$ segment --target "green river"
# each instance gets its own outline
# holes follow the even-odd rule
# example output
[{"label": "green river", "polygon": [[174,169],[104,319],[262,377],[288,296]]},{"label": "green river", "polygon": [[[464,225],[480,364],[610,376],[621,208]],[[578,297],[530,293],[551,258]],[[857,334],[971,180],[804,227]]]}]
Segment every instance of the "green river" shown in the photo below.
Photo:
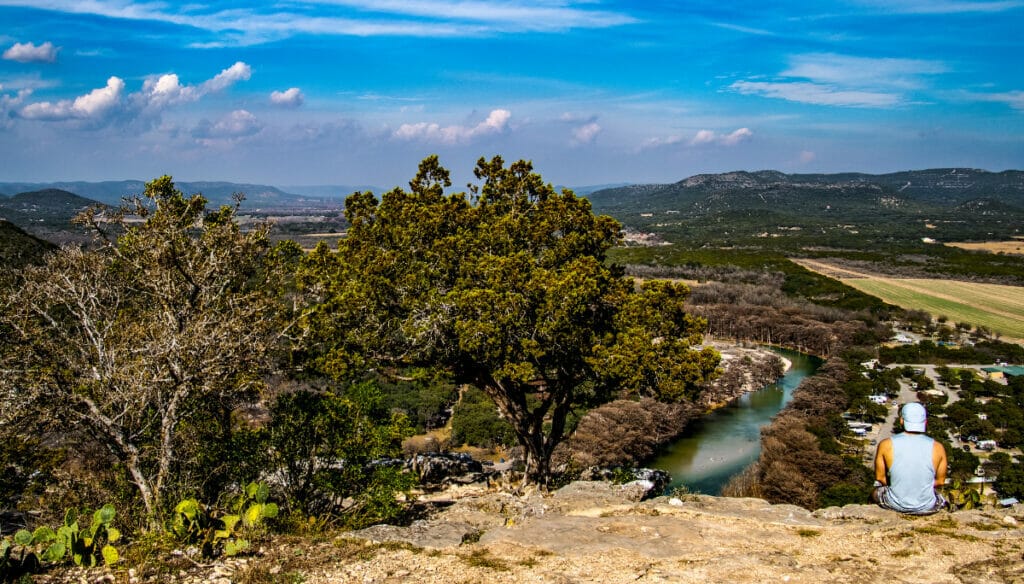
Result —
[{"label": "green river", "polygon": [[760,429],[788,403],[794,390],[803,379],[816,371],[821,362],[818,358],[800,353],[775,348],[771,349],[790,361],[792,365],[782,379],[757,391],[749,393],[699,419],[692,421],[682,436],[663,450],[647,467],[665,470],[671,474],[673,480],[669,489],[684,485],[692,492],[717,495],[732,476],[740,472],[757,459],[760,449]]}]

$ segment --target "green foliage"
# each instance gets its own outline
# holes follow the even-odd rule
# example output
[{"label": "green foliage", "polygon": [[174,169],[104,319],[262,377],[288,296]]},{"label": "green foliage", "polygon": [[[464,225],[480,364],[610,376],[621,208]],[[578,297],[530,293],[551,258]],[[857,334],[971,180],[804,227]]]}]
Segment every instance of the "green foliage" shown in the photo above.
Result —
[{"label": "green foliage", "polygon": [[[65,514],[64,523],[55,530],[47,526],[39,526],[33,531],[22,529],[10,536],[0,537],[0,578],[5,580],[18,574],[37,571],[43,564],[71,564],[84,567],[93,567],[101,564],[109,566],[118,562],[120,558],[119,551],[112,545],[120,541],[121,532],[111,524],[116,514],[113,505],[108,504],[93,512],[86,510],[80,515],[70,508]],[[80,520],[90,521],[87,526],[78,524]]]},{"label": "green foliage", "polygon": [[[111,525],[115,515],[114,507],[108,504],[93,513],[89,527],[79,527],[79,519],[88,517],[87,511],[80,516],[69,510],[65,517],[64,524],[56,532],[56,545],[63,546],[73,561],[75,565],[93,567],[101,560],[107,565],[115,564],[119,558],[117,550],[110,544],[115,543],[120,539],[120,531]],[[51,557],[58,555],[60,549],[53,551]]]},{"label": "green foliage", "polygon": [[510,424],[502,418],[496,405],[483,391],[475,388],[468,388],[463,391],[461,399],[455,406],[452,417],[452,443],[456,445],[464,444],[487,448],[513,445],[516,440],[514,432]]},{"label": "green foliage", "polygon": [[951,484],[944,489],[943,493],[952,510],[968,510],[976,508],[980,506],[982,500],[980,492],[974,486],[960,480],[954,479]]},{"label": "green foliage", "polygon": [[[305,321],[313,368],[338,379],[355,378],[370,368],[395,371],[411,367],[446,368],[456,384],[472,384],[492,397],[526,452],[527,480],[546,482],[553,448],[565,437],[569,413],[582,401],[603,401],[621,389],[673,399],[692,396],[698,384],[713,375],[719,358],[712,350],[694,351],[706,322],[686,314],[682,304],[689,290],[677,284],[638,292],[620,269],[607,264],[606,252],[620,240],[620,225],[609,217],[594,215],[588,202],[567,191],[555,192],[524,160],[506,166],[500,157],[479,160],[469,193],[444,194],[451,178],[435,156],[424,160],[408,191],[396,188],[378,199],[370,193],[355,193],[346,200],[346,215],[351,227],[334,255],[321,245],[304,260],[299,287],[318,297]],[[664,305],[643,303],[662,298]]]},{"label": "green foliage", "polygon": [[994,340],[979,342],[973,347],[953,348],[936,344],[929,340],[924,340],[919,343],[892,347],[880,347],[879,358],[882,363],[940,363],[986,364],[1001,360],[1009,362],[1024,362],[1024,346]]},{"label": "green foliage", "polygon": [[458,393],[456,386],[441,371],[422,368],[418,368],[401,372],[401,377],[386,378],[382,376],[377,382],[383,400],[390,406],[391,410],[403,413],[414,427],[416,433],[422,433],[428,430],[444,426],[449,416],[449,409],[457,399]]},{"label": "green foliage", "polygon": [[269,489],[265,483],[252,482],[245,486],[240,494],[236,496],[227,511],[203,504],[192,498],[183,500],[176,505],[167,530],[182,543],[199,546],[204,557],[214,557],[220,555],[234,556],[249,549],[251,536],[260,532],[264,527],[266,520],[276,518],[278,514],[277,504],[268,501]]},{"label": "green foliage", "polygon": [[822,492],[820,496],[820,507],[841,506],[852,504],[865,504],[869,502],[870,493],[870,489],[862,485],[857,485],[844,482],[839,482],[829,487]]},{"label": "green foliage", "polygon": [[1020,500],[1024,500],[1024,467],[1020,464],[1005,464],[996,480],[994,487],[1002,497],[1014,497]]},{"label": "green foliage", "polygon": [[[342,395],[309,391],[299,391],[279,396],[271,408],[272,420],[268,427],[272,466],[280,470],[287,505],[307,516],[336,516],[350,524],[387,520],[398,515],[402,509],[395,496],[411,487],[414,478],[375,461],[397,456],[401,453],[401,440],[411,433],[406,416],[391,412],[374,383],[364,382],[348,386]],[[347,499],[352,502],[347,507],[337,503]]]}]

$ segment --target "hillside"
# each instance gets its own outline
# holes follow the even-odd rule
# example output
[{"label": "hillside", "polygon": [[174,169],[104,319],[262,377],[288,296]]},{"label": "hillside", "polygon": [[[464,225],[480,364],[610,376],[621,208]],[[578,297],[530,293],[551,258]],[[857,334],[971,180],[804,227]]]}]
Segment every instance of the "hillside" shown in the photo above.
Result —
[{"label": "hillside", "polygon": [[960,169],[938,169],[878,175],[857,174],[811,175],[789,175],[774,171],[742,172],[693,176],[672,184],[637,185],[601,190],[588,195],[597,211],[614,215],[629,226],[664,234],[668,237],[690,237],[712,242],[754,242],[758,239],[778,239],[803,243],[833,238],[877,243],[880,239],[913,241],[926,237],[963,240],[1008,237],[1017,233],[1024,222],[1024,171],[1009,171],[998,173]]},{"label": "hillside", "polygon": [[0,266],[17,269],[28,264],[39,263],[45,254],[56,249],[54,245],[30,235],[15,225],[5,220],[0,220]]},{"label": "hillside", "polygon": [[407,527],[377,526],[318,542],[297,538],[268,545],[258,557],[193,571],[185,581],[220,578],[251,582],[298,581],[314,584],[341,582],[406,582],[440,584],[490,582],[535,582],[818,583],[827,582],[889,583],[973,583],[1018,582],[1024,575],[1024,561],[1021,557],[1023,506],[1007,511],[966,511],[913,519],[872,506],[854,505],[811,512],[791,505],[771,505],[761,500],[689,496],[674,500],[664,497],[637,503],[635,488],[577,481],[546,497],[539,494],[485,493],[452,501],[437,515]]}]

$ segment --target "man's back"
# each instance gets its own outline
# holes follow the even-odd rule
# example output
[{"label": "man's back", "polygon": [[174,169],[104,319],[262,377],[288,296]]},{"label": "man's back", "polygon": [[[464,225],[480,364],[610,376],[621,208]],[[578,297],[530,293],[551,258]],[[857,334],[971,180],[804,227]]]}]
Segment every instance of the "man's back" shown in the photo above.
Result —
[{"label": "man's back", "polygon": [[924,434],[910,433],[903,433],[892,436],[892,464],[889,470],[890,500],[903,511],[916,512],[932,509],[936,501],[934,487],[936,472],[933,463],[934,440]]}]

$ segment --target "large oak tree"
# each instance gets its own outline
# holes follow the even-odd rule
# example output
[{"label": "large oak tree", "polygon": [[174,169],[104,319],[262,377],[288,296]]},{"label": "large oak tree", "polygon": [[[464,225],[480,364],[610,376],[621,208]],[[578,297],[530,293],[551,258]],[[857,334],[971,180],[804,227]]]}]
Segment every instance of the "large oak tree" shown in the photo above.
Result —
[{"label": "large oak tree", "polygon": [[306,324],[316,367],[335,376],[358,375],[370,368],[430,365],[448,369],[458,382],[474,384],[489,395],[512,426],[526,454],[527,481],[547,482],[552,451],[565,434],[567,417],[574,405],[600,402],[624,393],[674,400],[690,399],[715,371],[719,357],[712,349],[700,347],[705,322],[688,314],[683,305],[689,290],[682,284],[652,281],[640,286],[606,262],[606,251],[620,240],[620,226],[608,216],[595,216],[588,201],[567,190],[558,193],[522,160],[506,167],[500,157],[479,160],[469,193],[445,194],[451,179],[436,157],[424,159],[408,191],[397,187],[377,200],[371,192],[355,193],[346,200],[346,217],[352,226],[334,254],[324,244],[307,256],[300,282],[318,301]]}]

